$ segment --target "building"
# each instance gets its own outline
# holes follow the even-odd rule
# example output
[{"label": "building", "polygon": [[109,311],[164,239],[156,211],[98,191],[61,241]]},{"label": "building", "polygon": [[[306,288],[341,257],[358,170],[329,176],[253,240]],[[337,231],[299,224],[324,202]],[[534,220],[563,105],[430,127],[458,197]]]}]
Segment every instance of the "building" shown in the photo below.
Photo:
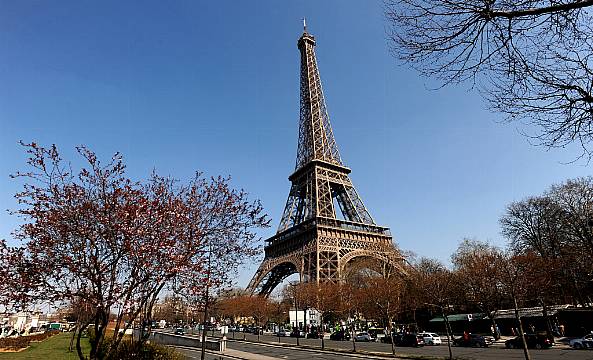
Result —
[{"label": "building", "polygon": [[290,324],[292,328],[298,327],[300,329],[309,329],[313,326],[317,326],[321,323],[320,316],[318,311],[314,309],[298,309],[300,310],[290,309],[289,312],[289,318]]}]

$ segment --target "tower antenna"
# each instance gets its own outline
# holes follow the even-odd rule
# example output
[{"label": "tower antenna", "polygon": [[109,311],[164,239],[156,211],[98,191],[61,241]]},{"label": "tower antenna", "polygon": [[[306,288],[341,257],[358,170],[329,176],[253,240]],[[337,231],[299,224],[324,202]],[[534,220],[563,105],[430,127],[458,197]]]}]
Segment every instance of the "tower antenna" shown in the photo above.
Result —
[{"label": "tower antenna", "polygon": [[304,32],[308,31],[307,30],[306,22],[306,18],[305,17],[302,19],[303,21]]}]

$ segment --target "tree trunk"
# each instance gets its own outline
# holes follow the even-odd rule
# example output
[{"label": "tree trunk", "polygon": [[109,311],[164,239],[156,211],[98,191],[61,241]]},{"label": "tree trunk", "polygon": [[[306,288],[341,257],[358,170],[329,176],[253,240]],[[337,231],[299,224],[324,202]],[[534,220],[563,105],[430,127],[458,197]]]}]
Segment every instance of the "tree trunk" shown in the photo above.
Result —
[{"label": "tree trunk", "polygon": [[396,356],[395,351],[395,347],[393,333],[393,328],[391,320],[387,320],[389,321],[388,328],[390,338],[391,342],[391,346],[392,354],[394,357]]},{"label": "tree trunk", "polygon": [[69,352],[72,352],[73,350],[75,337],[78,332],[79,331],[77,331],[80,325],[80,323],[78,320],[74,328],[77,330],[73,331],[73,333],[70,341],[69,348]]},{"label": "tree trunk", "polygon": [[546,332],[548,339],[554,339],[552,328],[548,312],[548,308],[545,302],[541,299],[540,300],[542,306],[542,310],[543,316],[545,320],[546,326]]},{"label": "tree trunk", "polygon": [[108,314],[106,310],[101,308],[102,309],[98,309],[95,315],[95,326],[94,324],[95,338],[91,343],[91,348],[89,356],[89,359],[92,360],[98,359],[100,355],[100,346],[103,342],[108,322]]},{"label": "tree trunk", "polygon": [[523,349],[525,360],[531,360],[530,354],[528,349],[527,346],[524,334],[522,323],[519,314],[519,310],[517,301],[515,296],[513,296],[515,315],[515,317],[518,323],[519,329],[519,336],[521,337]]},{"label": "tree trunk", "polygon": [[80,326],[77,330],[76,348],[78,357],[79,357],[79,360],[86,360],[86,356],[84,355],[82,351],[80,342],[81,342],[82,333],[85,331],[88,326],[89,322],[87,321],[85,324]]},{"label": "tree trunk", "polygon": [[207,273],[207,277],[205,287],[204,315],[203,316],[203,326],[201,338],[201,360],[205,360],[205,350],[206,330],[205,325],[206,327],[207,316],[209,301],[209,290],[210,280],[211,260],[212,250],[210,246],[208,254]]},{"label": "tree trunk", "polygon": [[320,329],[321,335],[321,349],[324,350],[324,333],[323,316],[323,312],[320,312],[320,323],[318,332],[318,334]]},{"label": "tree trunk", "polygon": [[353,352],[356,352],[356,348],[355,335],[354,322],[352,323],[351,332],[352,342],[353,348]]},{"label": "tree trunk", "polygon": [[443,318],[445,322],[446,328],[447,340],[449,356],[449,360],[452,360],[453,358],[451,344],[452,340],[452,336],[450,326],[447,315],[445,313],[444,308],[441,307],[441,310]]},{"label": "tree trunk", "polygon": [[205,286],[207,287],[206,292],[204,306],[204,310],[203,321],[201,339],[201,360],[205,360],[205,351],[206,331],[206,326],[208,307],[208,285]]}]

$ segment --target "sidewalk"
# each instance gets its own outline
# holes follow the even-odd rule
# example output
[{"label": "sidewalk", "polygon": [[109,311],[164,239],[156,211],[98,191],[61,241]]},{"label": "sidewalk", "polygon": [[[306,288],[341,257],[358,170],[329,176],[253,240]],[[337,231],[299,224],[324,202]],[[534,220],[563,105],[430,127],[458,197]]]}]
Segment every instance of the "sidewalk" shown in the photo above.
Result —
[{"label": "sidewalk", "polygon": [[216,352],[212,352],[212,353],[225,355],[226,356],[234,357],[239,359],[250,360],[279,360],[279,358],[272,357],[258,354],[255,354],[227,348],[224,352],[220,353]]},{"label": "sidewalk", "polygon": [[[406,354],[398,353],[394,356],[391,352],[373,351],[359,349],[356,353],[348,349],[341,349],[328,347],[323,350],[319,347],[307,345],[297,345],[264,341],[254,342],[256,341],[237,339],[226,339],[230,342],[245,343],[261,346],[284,348],[288,348],[297,351],[318,353],[333,354],[354,358],[383,360],[387,358],[395,360],[412,359],[440,359],[444,357],[440,356],[435,356],[427,354],[417,355],[419,354]],[[256,359],[263,359],[263,355],[260,355],[242,352],[237,350],[233,350],[242,353],[254,356],[254,358],[249,358],[249,360]],[[230,355],[226,350],[231,350],[227,347],[223,354]],[[268,360],[278,358],[267,357]],[[244,360],[248,358],[240,358]]]}]

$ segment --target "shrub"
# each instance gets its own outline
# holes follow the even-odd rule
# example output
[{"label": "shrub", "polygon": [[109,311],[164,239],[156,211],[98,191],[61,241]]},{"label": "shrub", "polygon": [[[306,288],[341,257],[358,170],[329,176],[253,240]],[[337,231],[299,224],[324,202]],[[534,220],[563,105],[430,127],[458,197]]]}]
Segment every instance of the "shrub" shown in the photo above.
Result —
[{"label": "shrub", "polygon": [[29,336],[25,337],[27,338],[31,341],[42,341],[49,337],[59,334],[61,332],[58,330],[51,330],[53,331],[49,331],[42,333]]},{"label": "shrub", "polygon": [[17,350],[22,349],[28,347],[31,341],[42,341],[51,336],[56,335],[60,331],[53,331],[49,332],[45,332],[45,333],[28,336],[22,336],[14,338],[4,338],[0,339],[0,349],[13,350]]},{"label": "shrub", "polygon": [[[171,348],[162,345],[144,342],[140,343],[137,341],[124,340],[120,343],[116,352],[109,357],[105,356],[111,344],[112,339],[109,333],[104,339],[99,349],[98,354],[100,359],[111,360],[118,360],[122,359],[131,360],[182,360],[186,358],[183,355]],[[88,328],[88,334],[89,340],[95,339],[94,329]]]},{"label": "shrub", "polygon": [[18,350],[24,348],[25,348],[30,345],[29,344],[30,340],[29,340],[24,337],[18,337],[14,338],[6,338],[0,339],[0,347],[1,349],[12,350]]},{"label": "shrub", "polygon": [[171,348],[161,345],[150,343],[142,343],[127,341],[123,341],[118,348],[112,359],[143,360],[182,360],[186,358],[183,355]]}]

